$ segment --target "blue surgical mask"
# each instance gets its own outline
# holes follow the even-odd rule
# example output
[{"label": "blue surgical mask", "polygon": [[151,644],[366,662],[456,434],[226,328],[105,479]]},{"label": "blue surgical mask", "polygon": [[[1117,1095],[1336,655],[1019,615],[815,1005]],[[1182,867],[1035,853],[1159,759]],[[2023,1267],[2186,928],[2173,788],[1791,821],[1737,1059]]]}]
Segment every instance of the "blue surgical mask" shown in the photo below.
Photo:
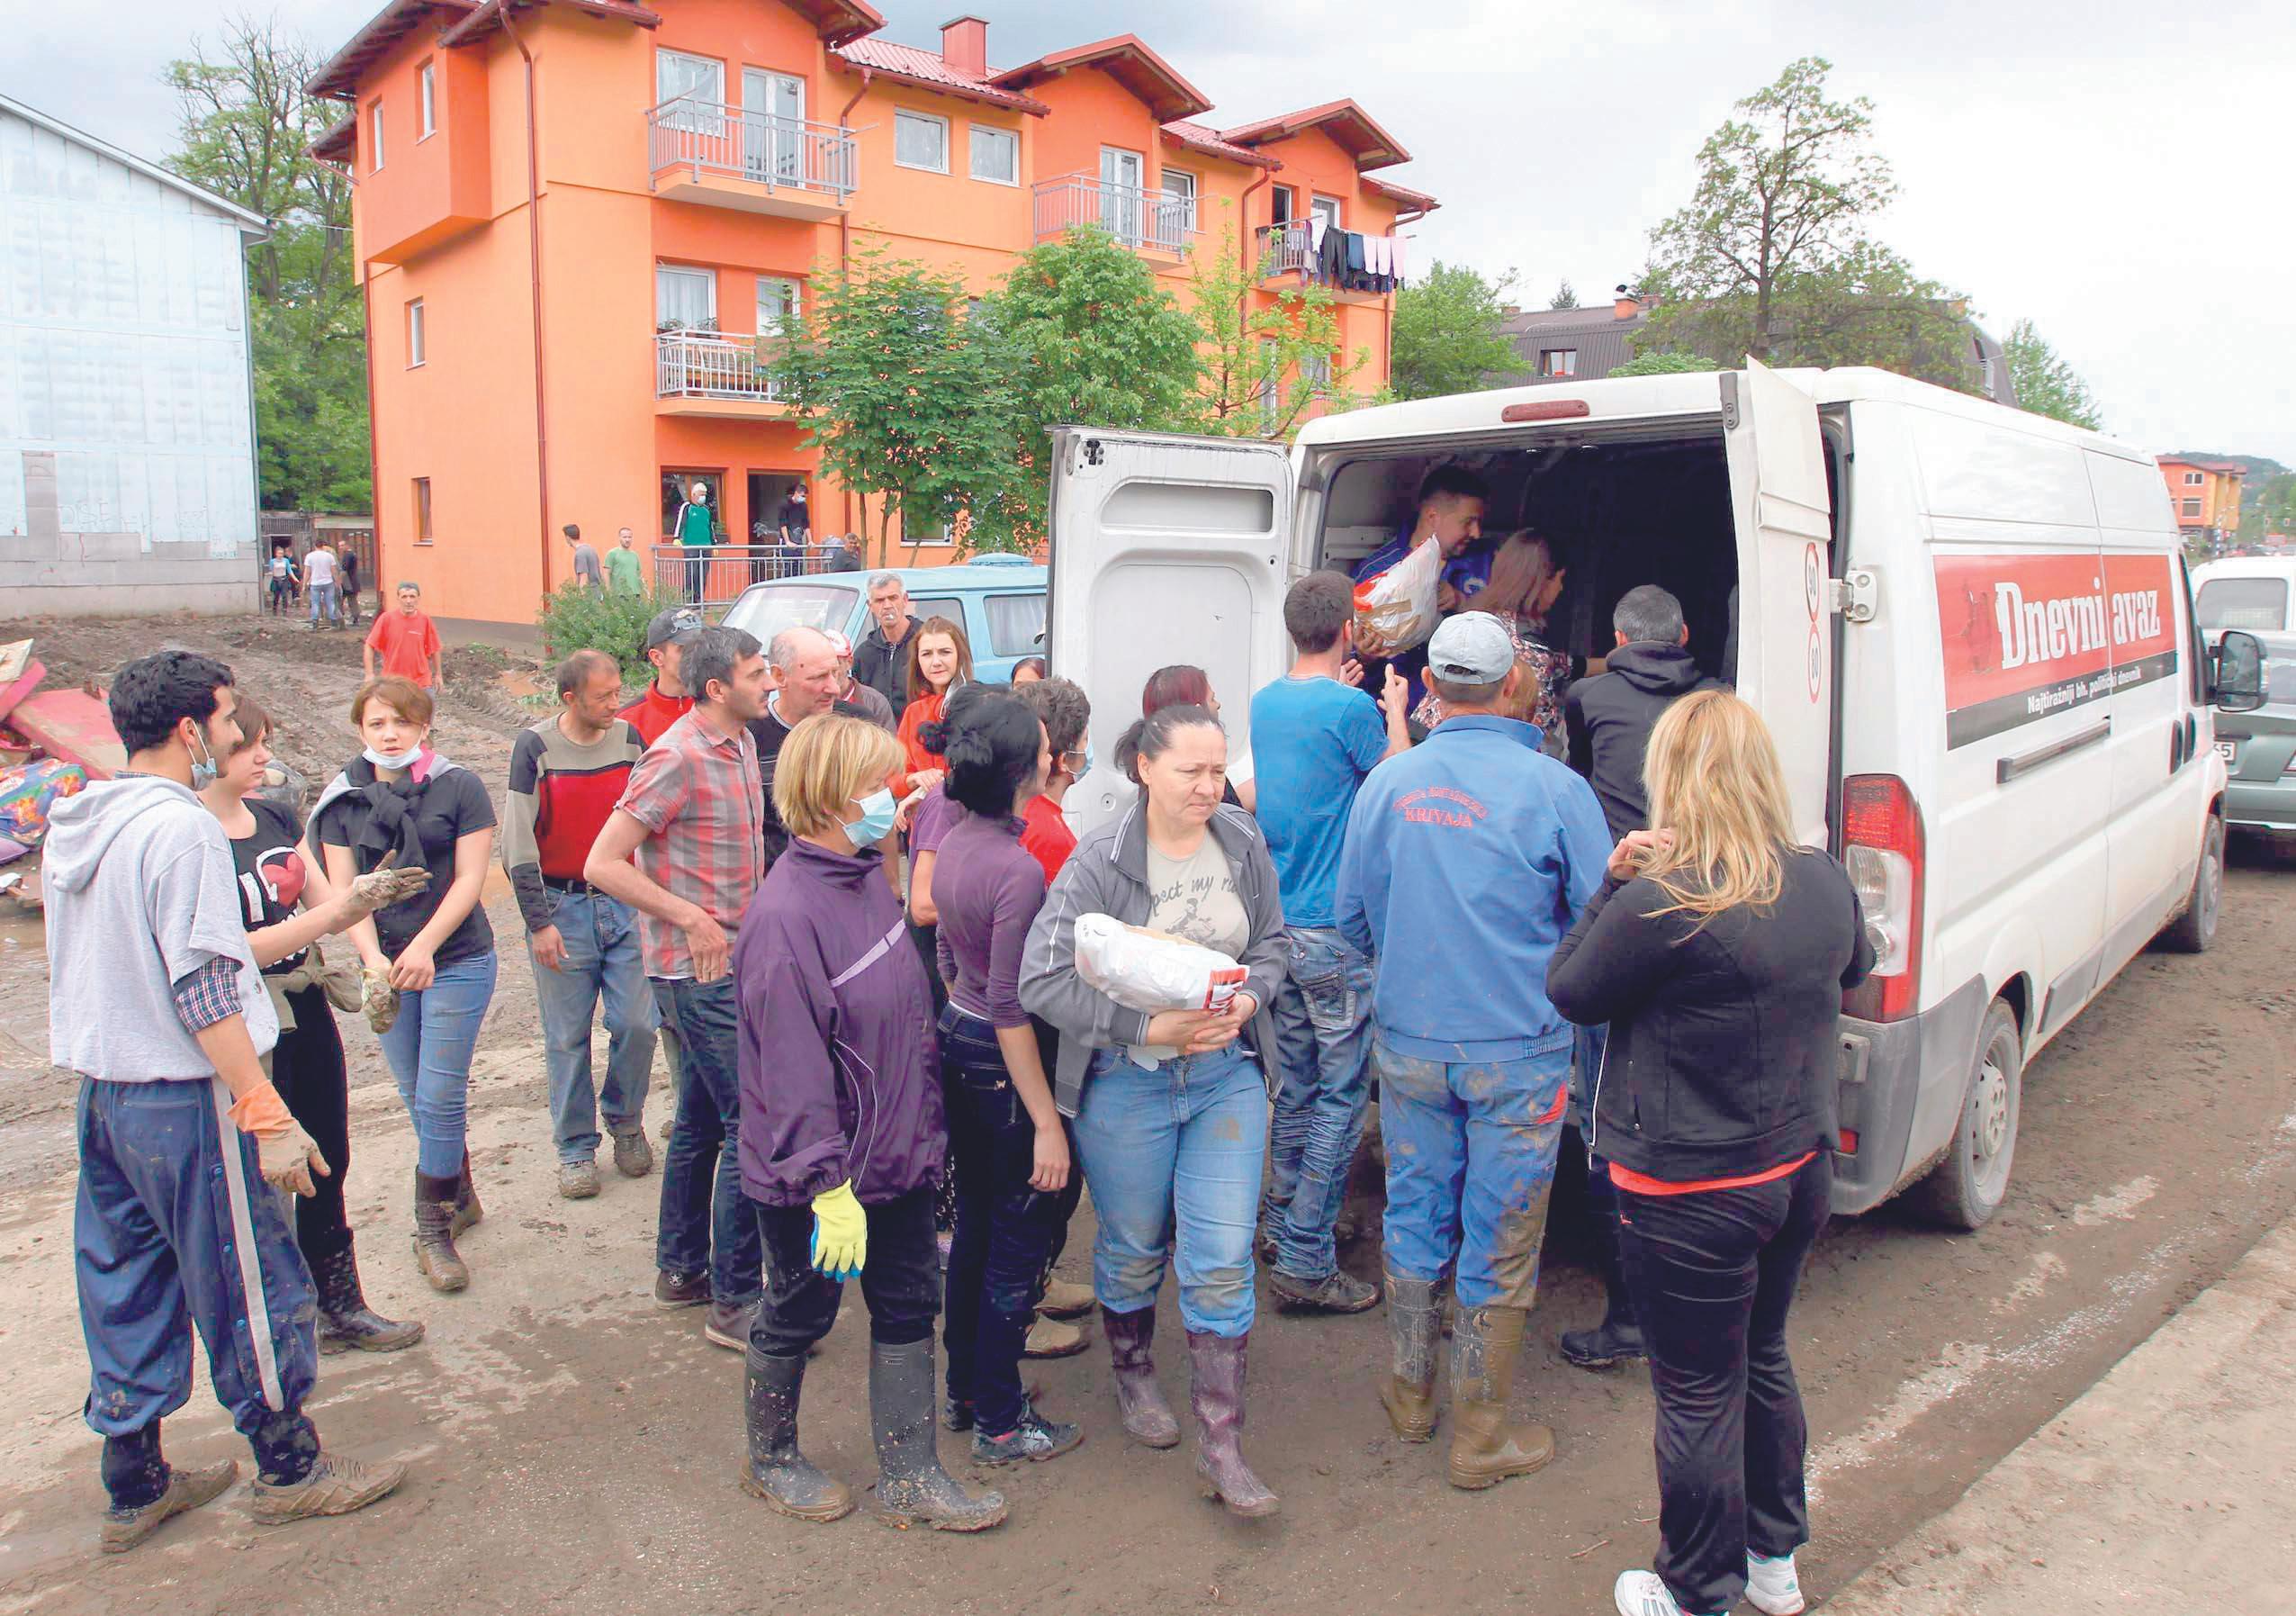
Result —
[{"label": "blue surgical mask", "polygon": [[220,769],[203,737],[199,737],[200,756],[193,761],[191,767],[192,788],[197,791],[203,791],[214,783],[220,776]]},{"label": "blue surgical mask", "polygon": [[869,796],[857,799],[862,810],[860,819],[842,824],[842,829],[857,850],[875,846],[891,831],[895,821],[897,805],[889,789],[881,789]]},{"label": "blue surgical mask", "polygon": [[1077,775],[1079,780],[1091,773],[1096,766],[1096,759],[1091,741],[1088,736],[1082,750],[1082,766]]},{"label": "blue surgical mask", "polygon": [[422,748],[419,744],[396,754],[383,754],[373,747],[365,748],[362,754],[366,761],[378,769],[404,770],[411,768],[421,755]]}]

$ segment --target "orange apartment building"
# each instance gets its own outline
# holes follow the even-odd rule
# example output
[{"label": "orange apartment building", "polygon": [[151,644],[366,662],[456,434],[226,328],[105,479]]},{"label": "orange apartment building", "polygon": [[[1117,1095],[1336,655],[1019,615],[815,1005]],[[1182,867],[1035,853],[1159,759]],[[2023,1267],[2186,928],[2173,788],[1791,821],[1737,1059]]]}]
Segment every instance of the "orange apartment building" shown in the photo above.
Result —
[{"label": "orange apartment building", "polygon": [[2238,462],[2162,457],[2158,460],[2181,532],[2188,537],[2205,538],[2213,549],[2220,549],[2236,538],[2239,529],[2242,485],[2246,468]]},{"label": "orange apartment building", "polygon": [[[805,302],[810,278],[867,248],[959,271],[976,293],[995,287],[1022,252],[1077,223],[1098,223],[1139,251],[1184,302],[1192,255],[1217,251],[1230,220],[1268,297],[1318,270],[1315,244],[1330,226],[1363,236],[1370,260],[1436,201],[1377,176],[1409,154],[1352,100],[1218,129],[1207,99],[1147,44],[1130,34],[1082,45],[1011,68],[990,66],[987,23],[967,15],[944,26],[938,51],[878,39],[883,17],[853,0],[393,0],[327,64],[311,87],[350,107],[313,149],[355,177],[354,230],[369,326],[379,581],[416,580],[435,616],[480,625],[530,622],[540,596],[572,575],[560,525],[574,521],[603,549],[628,524],[644,545],[664,536],[681,482],[707,482],[727,540],[741,542],[803,481],[821,532],[875,531],[854,498],[824,477],[756,361],[757,339]],[[1386,377],[1392,294],[1360,283],[1336,293],[1346,354],[1368,351],[1373,385]]]}]

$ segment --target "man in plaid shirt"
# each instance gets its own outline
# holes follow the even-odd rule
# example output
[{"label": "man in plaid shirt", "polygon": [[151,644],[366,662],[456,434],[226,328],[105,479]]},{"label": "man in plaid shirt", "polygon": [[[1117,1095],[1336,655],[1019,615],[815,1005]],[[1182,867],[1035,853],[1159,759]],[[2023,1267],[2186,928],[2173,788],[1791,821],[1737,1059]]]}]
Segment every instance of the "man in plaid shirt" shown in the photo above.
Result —
[{"label": "man in plaid shirt", "polygon": [[763,876],[763,799],[758,754],[746,726],[764,712],[769,673],[758,641],[745,631],[721,627],[698,630],[682,642],[681,674],[695,704],[645,752],[586,860],[583,876],[595,889],[637,909],[644,962],[678,1075],[677,1117],[663,1161],[657,1251],[656,1300],[668,1308],[708,1303],[705,1333],[715,1345],[743,1350],[762,1289],[762,1256],[758,1227],[742,1192],[739,1177],[736,995],[727,964],[738,920]]}]

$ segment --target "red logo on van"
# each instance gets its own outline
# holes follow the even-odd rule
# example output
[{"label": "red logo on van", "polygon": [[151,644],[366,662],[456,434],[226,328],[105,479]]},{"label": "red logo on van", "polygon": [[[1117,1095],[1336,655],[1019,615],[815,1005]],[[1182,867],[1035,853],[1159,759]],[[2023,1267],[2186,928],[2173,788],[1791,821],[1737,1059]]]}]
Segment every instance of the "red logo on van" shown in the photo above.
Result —
[{"label": "red logo on van", "polygon": [[1957,747],[2176,673],[2178,661],[2171,564],[2165,555],[2089,556],[2058,554],[1940,557],[1935,564],[1944,664],[1949,747]]}]

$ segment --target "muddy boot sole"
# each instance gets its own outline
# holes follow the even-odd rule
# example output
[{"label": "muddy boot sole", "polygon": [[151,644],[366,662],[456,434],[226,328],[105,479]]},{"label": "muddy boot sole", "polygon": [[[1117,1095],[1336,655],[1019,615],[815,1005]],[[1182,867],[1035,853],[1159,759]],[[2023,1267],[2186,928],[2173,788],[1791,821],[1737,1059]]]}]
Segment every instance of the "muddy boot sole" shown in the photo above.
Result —
[{"label": "muddy boot sole", "polygon": [[1501,1459],[1499,1453],[1473,1451],[1463,1456],[1455,1445],[1446,1468],[1449,1484],[1462,1490],[1476,1491],[1488,1489],[1503,1480],[1535,1473],[1548,1467],[1556,1456],[1552,1432],[1539,1426],[1534,1429],[1544,1437],[1543,1442],[1535,1440],[1529,1448],[1517,1448],[1516,1458]]},{"label": "muddy boot sole", "polygon": [[280,1525],[301,1520],[343,1515],[371,1505],[395,1490],[403,1482],[408,1467],[403,1462],[366,1464],[332,1459],[322,1454],[320,1467],[304,1482],[272,1488],[258,1478],[252,1490],[250,1514],[258,1525]]},{"label": "muddy boot sole", "polygon": [[236,1481],[239,1471],[236,1460],[227,1460],[210,1467],[191,1470],[177,1468],[171,1473],[167,1492],[150,1504],[124,1515],[107,1512],[101,1530],[100,1548],[105,1554],[125,1553],[152,1536],[169,1519],[214,1501]]},{"label": "muddy boot sole", "polygon": [[828,1523],[842,1519],[853,1512],[857,1503],[850,1490],[841,1487],[838,1494],[815,1504],[805,1505],[795,1504],[778,1497],[745,1472],[740,1478],[740,1485],[744,1492],[762,1501],[775,1512],[788,1517],[815,1523]]},{"label": "muddy boot sole", "polygon": [[898,1530],[906,1530],[917,1526],[926,1526],[935,1530],[968,1534],[988,1530],[1003,1524],[1009,1515],[1009,1505],[1000,1500],[993,1510],[968,1516],[941,1517],[918,1512],[889,1510],[880,1507],[876,1517],[881,1524]]}]

